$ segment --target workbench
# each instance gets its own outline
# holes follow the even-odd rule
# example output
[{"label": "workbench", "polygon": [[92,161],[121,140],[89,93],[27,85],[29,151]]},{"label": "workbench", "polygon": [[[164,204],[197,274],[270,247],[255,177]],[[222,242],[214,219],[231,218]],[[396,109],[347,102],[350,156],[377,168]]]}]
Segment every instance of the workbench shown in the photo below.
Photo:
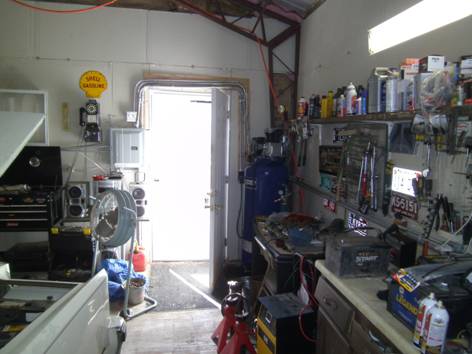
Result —
[{"label": "workbench", "polygon": [[[377,291],[386,289],[387,285],[381,277],[363,278],[340,278],[327,269],[323,260],[317,260],[315,266],[322,276],[318,284],[315,295],[319,303],[318,322],[318,345],[317,352],[324,353],[363,353],[366,349],[355,349],[369,346],[370,353],[381,353],[383,345],[390,347],[393,353],[418,354],[418,350],[412,343],[412,332],[388,312],[386,302],[381,300],[377,296]],[[377,345],[372,338],[380,339]],[[365,339],[363,342],[363,334],[365,334]]]}]

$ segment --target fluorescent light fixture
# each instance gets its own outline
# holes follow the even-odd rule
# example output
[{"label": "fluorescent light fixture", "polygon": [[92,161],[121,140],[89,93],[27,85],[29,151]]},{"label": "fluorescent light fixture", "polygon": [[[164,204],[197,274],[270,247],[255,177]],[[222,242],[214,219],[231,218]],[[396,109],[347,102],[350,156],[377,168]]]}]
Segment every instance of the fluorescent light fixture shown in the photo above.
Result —
[{"label": "fluorescent light fixture", "polygon": [[468,16],[472,15],[472,0],[451,0],[447,1],[441,0],[422,0],[420,2],[388,20],[369,30],[368,36],[369,46],[369,51],[371,55],[379,52],[449,24],[455,22]]}]

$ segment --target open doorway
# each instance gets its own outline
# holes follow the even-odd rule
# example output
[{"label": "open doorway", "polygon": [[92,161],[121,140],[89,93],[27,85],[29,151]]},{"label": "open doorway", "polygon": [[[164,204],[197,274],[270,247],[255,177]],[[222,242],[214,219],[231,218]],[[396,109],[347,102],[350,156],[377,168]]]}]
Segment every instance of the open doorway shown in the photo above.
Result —
[{"label": "open doorway", "polygon": [[147,150],[150,152],[155,183],[152,184],[153,206],[153,261],[208,261],[210,248],[210,217],[208,201],[211,188],[211,127],[212,111],[211,93],[207,90],[155,89],[150,96],[150,106],[152,119]]},{"label": "open doorway", "polygon": [[151,283],[159,283],[159,292],[166,288],[162,283],[166,281],[177,293],[169,289],[155,297],[161,297],[175,293],[166,302],[172,306],[166,309],[179,309],[212,306],[216,305],[209,296],[216,277],[215,264],[223,264],[225,259],[227,239],[230,148],[230,116],[231,107],[230,92],[215,88],[156,87],[149,91],[147,100],[151,123],[146,144],[147,159],[154,181],[150,190],[152,199],[151,210],[153,240],[152,245],[153,262]]},{"label": "open doorway", "polygon": [[[199,300],[204,299],[204,306],[219,306],[209,294],[226,282],[221,273],[225,262],[239,256],[239,242],[236,225],[239,207],[240,185],[237,178],[246,152],[247,106],[246,88],[235,82],[165,80],[144,80],[136,86],[136,105],[143,127],[147,129],[146,142],[147,179],[151,187],[150,216],[152,227],[152,250],[154,263],[151,268],[151,292],[154,297],[161,299],[160,305],[171,305],[163,310],[175,310],[191,308],[202,308]],[[193,294],[184,306],[176,308],[171,304],[187,298],[189,289]]]}]

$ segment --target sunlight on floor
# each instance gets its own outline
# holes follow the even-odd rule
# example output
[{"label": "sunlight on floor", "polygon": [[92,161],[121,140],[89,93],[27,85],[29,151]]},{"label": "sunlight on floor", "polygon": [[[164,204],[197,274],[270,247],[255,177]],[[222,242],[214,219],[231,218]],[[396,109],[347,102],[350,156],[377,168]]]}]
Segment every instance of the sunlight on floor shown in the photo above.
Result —
[{"label": "sunlight on floor", "polygon": [[209,286],[209,274],[207,273],[195,273],[190,276],[198,282],[198,283],[206,288],[210,287]]}]

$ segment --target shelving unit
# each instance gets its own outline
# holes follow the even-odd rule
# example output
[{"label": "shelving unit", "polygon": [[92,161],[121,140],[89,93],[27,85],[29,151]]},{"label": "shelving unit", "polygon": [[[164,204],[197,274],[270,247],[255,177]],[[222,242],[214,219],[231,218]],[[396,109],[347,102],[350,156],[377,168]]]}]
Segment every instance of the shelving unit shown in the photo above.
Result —
[{"label": "shelving unit", "polygon": [[[417,113],[421,113],[419,110],[414,112],[407,112],[375,113],[363,115],[353,115],[342,117],[337,117],[321,119],[309,119],[310,124],[322,125],[367,122],[407,122],[412,120]],[[472,106],[459,106],[446,109],[442,112],[452,117],[463,116],[467,116],[472,117]]]},{"label": "shelving unit", "polygon": [[401,122],[410,121],[415,117],[415,112],[396,112],[394,113],[376,113],[364,115],[355,115],[343,117],[337,117],[322,119],[312,119],[308,122],[311,124],[323,125],[328,124],[353,123],[364,122],[374,122],[378,121],[387,122]]}]

